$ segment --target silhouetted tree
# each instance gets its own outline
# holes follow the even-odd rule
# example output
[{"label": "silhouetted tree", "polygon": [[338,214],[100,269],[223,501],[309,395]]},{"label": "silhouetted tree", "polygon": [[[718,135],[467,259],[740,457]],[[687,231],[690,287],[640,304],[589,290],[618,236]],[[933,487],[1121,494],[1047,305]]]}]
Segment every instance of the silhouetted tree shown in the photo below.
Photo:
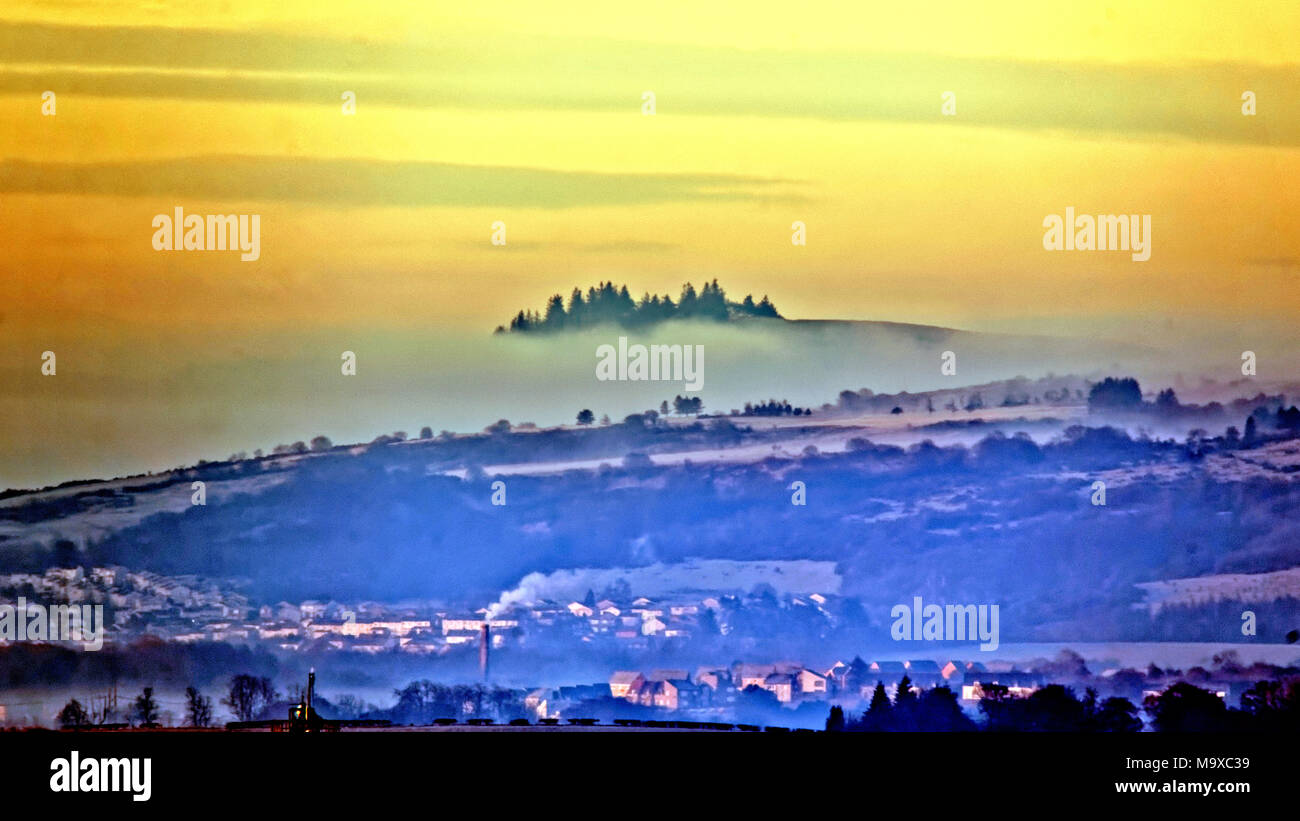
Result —
[{"label": "silhouetted tree", "polygon": [[153,696],[153,687],[145,687],[140,695],[133,702],[132,716],[142,727],[153,727],[157,725],[159,715],[157,703]]},{"label": "silhouetted tree", "polygon": [[1091,387],[1088,398],[1089,411],[1102,411],[1109,410],[1130,411],[1139,409],[1142,401],[1140,386],[1136,379],[1108,377]]},{"label": "silhouetted tree", "polygon": [[188,686],[186,692],[187,723],[192,727],[200,728],[209,726],[212,718],[212,702],[211,698],[204,696],[194,686]]},{"label": "silhouetted tree", "polygon": [[976,730],[976,726],[961,708],[956,694],[947,686],[937,686],[923,692],[914,709],[913,726],[908,729],[924,732],[963,732]]},{"label": "silhouetted tree", "polygon": [[57,719],[61,727],[68,729],[75,729],[90,726],[90,717],[82,705],[74,698],[67,703],[58,714]]},{"label": "silhouetted tree", "polygon": [[1127,699],[1118,697],[1109,697],[1103,701],[1093,717],[1093,729],[1099,732],[1126,733],[1140,732],[1143,726],[1143,722],[1138,715],[1138,708]]},{"label": "silhouetted tree", "polygon": [[1281,681],[1258,681],[1242,694],[1240,702],[1243,711],[1252,718],[1254,729],[1265,731],[1294,733],[1300,730],[1300,679],[1289,678]]},{"label": "silhouetted tree", "polygon": [[277,698],[277,694],[270,680],[264,677],[256,677],[246,674],[238,674],[232,677],[229,687],[227,698],[223,699],[222,703],[229,707],[239,721],[252,721],[267,706]]},{"label": "silhouetted tree", "polygon": [[845,718],[843,710],[839,705],[833,705],[827,718],[825,728],[827,732],[842,732],[845,728]]},{"label": "silhouetted tree", "polygon": [[1145,705],[1153,718],[1153,726],[1159,732],[1209,732],[1222,731],[1229,728],[1229,719],[1227,707],[1221,699],[1213,693],[1186,682],[1178,682],[1158,695],[1148,696]]}]

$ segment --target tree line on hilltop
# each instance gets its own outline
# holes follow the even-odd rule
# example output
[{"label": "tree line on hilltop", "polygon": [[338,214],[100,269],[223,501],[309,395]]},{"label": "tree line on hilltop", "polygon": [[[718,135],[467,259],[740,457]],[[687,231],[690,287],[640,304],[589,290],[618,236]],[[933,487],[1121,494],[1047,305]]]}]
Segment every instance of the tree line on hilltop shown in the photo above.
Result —
[{"label": "tree line on hilltop", "polygon": [[715,279],[704,284],[698,292],[690,282],[685,283],[676,302],[668,295],[653,295],[647,292],[638,300],[632,297],[626,285],[616,286],[611,280],[589,287],[585,295],[580,288],[574,287],[567,304],[561,294],[553,294],[543,311],[521,310],[504,326],[498,326],[495,333],[518,332],[548,332],[577,329],[604,324],[615,324],[627,327],[645,326],[672,319],[688,319],[723,322],[739,317],[783,318],[767,296],[757,302],[748,294],[739,302],[728,299],[724,290]]}]

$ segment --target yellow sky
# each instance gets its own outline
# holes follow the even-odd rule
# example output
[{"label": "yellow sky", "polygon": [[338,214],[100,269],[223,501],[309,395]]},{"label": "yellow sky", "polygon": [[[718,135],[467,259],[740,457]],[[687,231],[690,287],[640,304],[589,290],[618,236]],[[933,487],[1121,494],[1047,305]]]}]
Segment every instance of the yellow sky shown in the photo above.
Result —
[{"label": "yellow sky", "polygon": [[[717,277],[733,296],[767,293],[788,317],[881,319],[989,330],[1125,335],[1181,327],[1295,335],[1300,311],[1300,72],[1300,5],[1293,2],[851,3],[659,2],[652,9],[602,2],[438,2],[7,0],[0,12],[0,415],[16,423],[0,436],[0,485],[153,466],[298,436],[303,408],[265,404],[237,419],[225,404],[286,379],[286,361],[325,371],[360,335],[415,372],[429,368],[427,331],[477,340],[522,307],[541,308],[547,295],[605,279],[675,296],[683,281]],[[1042,248],[1043,218],[1071,206],[1085,213],[1151,214],[1151,261],[1135,264],[1126,253],[1049,253]],[[179,206],[192,214],[260,214],[261,259],[242,263],[235,252],[155,252],[152,219]],[[365,412],[339,399],[312,432],[358,435],[406,422],[388,418],[385,388],[371,388]],[[37,382],[33,362],[50,348],[75,380]],[[507,223],[507,246],[490,244],[493,222]],[[1241,115],[1243,91],[1256,92],[1258,114]],[[807,224],[807,246],[790,244],[793,222]],[[58,114],[42,116],[42,92],[55,91]],[[357,93],[357,114],[342,114],[341,92]],[[956,94],[956,116],[940,113],[944,91]],[[643,92],[656,94],[656,115],[642,115]],[[274,341],[311,338],[318,351]]]},{"label": "yellow sky", "polygon": [[[92,318],[117,328],[203,322],[254,328],[302,323],[489,326],[554,291],[612,276],[639,291],[676,292],[682,281],[716,275],[733,291],[768,292],[787,315],[893,319],[980,328],[1029,317],[1070,319],[1122,315],[1293,316],[1300,305],[1296,178],[1300,178],[1295,56],[1300,10],[1295,3],[1145,3],[1006,4],[993,10],[958,1],[905,9],[845,3],[667,3],[650,13],[602,3],[532,4],[257,2],[206,4],[20,2],[5,6],[6,79],[0,89],[0,159],[36,164],[35,181],[3,191],[4,301],[23,332],[63,329],[72,318]],[[262,213],[264,255],[251,265],[231,255],[159,253],[150,248],[150,218],[179,204],[192,213]],[[1095,213],[1151,213],[1154,228],[1152,261],[1137,265],[1122,254],[1046,254],[1040,220],[1068,206]],[[58,93],[56,117],[40,116],[40,90]],[[1243,117],[1239,93],[1257,92],[1259,115]],[[357,91],[358,115],[342,116],[339,93]],[[266,191],[282,173],[317,181],[311,192],[299,181]],[[508,224],[507,248],[489,244],[496,219]],[[795,219],[808,225],[807,247],[789,243]],[[940,94],[956,93],[957,116],[942,117]],[[640,113],[646,90],[657,94],[655,117]],[[223,171],[223,157],[254,159]]]}]

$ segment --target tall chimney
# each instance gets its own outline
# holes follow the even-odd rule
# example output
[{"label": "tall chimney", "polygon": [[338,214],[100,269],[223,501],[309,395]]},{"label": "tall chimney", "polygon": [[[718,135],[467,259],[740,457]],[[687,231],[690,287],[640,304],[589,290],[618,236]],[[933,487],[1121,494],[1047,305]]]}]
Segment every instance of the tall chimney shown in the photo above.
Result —
[{"label": "tall chimney", "polygon": [[315,678],[314,667],[309,669],[309,674],[306,698],[306,714],[305,718],[310,721],[312,717],[312,706],[314,691],[314,682]]},{"label": "tall chimney", "polygon": [[488,680],[489,672],[490,628],[486,618],[480,630],[480,643],[479,662],[481,678],[485,683]]}]

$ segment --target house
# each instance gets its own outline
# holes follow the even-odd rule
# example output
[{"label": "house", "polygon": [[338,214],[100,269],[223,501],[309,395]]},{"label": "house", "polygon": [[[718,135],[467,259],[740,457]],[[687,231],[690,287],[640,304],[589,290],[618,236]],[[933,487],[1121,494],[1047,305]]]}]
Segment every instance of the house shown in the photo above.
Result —
[{"label": "house", "polygon": [[796,691],[802,695],[824,695],[827,691],[827,677],[805,668],[795,674]]},{"label": "house", "polygon": [[609,684],[610,695],[616,698],[627,698],[634,689],[638,691],[645,680],[644,676],[638,671],[617,671],[610,677]]},{"label": "house", "polygon": [[925,687],[931,687],[939,685],[943,680],[940,669],[936,662],[932,660],[909,660],[903,663],[913,684]]},{"label": "house", "polygon": [[658,691],[653,702],[654,706],[672,710],[683,709],[699,705],[699,688],[687,680],[681,679],[658,681]]},{"label": "house", "polygon": [[382,621],[344,621],[338,631],[344,635],[353,636],[383,635],[390,634],[401,636],[405,636],[415,631],[431,630],[432,624],[427,620],[398,620]]},{"label": "house", "polygon": [[648,682],[643,677],[639,677],[629,685],[627,691],[626,700],[634,704],[638,704],[651,707],[655,693],[658,688],[656,683]]},{"label": "house", "polygon": [[732,673],[732,679],[738,689],[743,691],[751,686],[764,687],[768,677],[776,673],[775,667],[771,665],[747,664],[742,663],[735,666]]},{"label": "house", "polygon": [[967,670],[962,662],[954,660],[950,660],[940,667],[940,674],[945,681],[951,681],[962,678]]},{"label": "house", "polygon": [[762,687],[775,695],[779,703],[789,703],[793,697],[794,679],[791,675],[783,673],[773,673],[765,678]]},{"label": "house", "polygon": [[655,617],[651,617],[644,619],[641,625],[641,631],[642,635],[649,636],[657,635],[665,631],[667,627],[666,623]]},{"label": "house", "polygon": [[278,622],[265,623],[258,626],[258,638],[263,640],[288,637],[298,635],[299,629],[298,625],[290,623]]},{"label": "house", "polygon": [[447,645],[456,645],[473,644],[478,642],[480,637],[479,631],[475,630],[454,630],[450,631],[444,631],[444,640]]},{"label": "house", "polygon": [[696,670],[694,681],[697,685],[716,691],[722,686],[730,683],[730,674],[723,668],[717,668],[702,667]]},{"label": "house", "polygon": [[567,608],[572,615],[581,618],[590,618],[595,612],[592,608],[587,606],[580,602],[574,601],[567,605]]},{"label": "house", "polygon": [[484,623],[482,619],[469,615],[459,615],[455,616],[444,616],[441,620],[441,629],[445,636],[453,632],[472,632],[476,634],[480,631]]}]

